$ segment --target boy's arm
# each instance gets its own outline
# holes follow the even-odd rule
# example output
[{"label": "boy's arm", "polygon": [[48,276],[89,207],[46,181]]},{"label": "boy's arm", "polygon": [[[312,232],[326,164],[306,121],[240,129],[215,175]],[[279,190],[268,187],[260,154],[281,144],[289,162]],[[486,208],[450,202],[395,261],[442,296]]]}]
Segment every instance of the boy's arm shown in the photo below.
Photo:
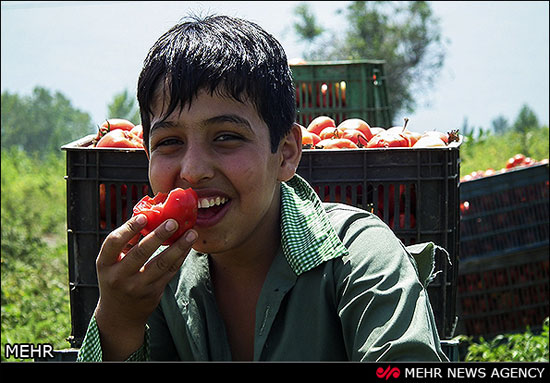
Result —
[{"label": "boy's arm", "polygon": [[347,266],[343,267],[339,286],[340,300],[338,309],[347,343],[351,347],[348,351],[352,360],[367,360],[374,361],[387,360],[436,361],[446,360],[446,355],[442,352],[433,314],[427,292],[419,279],[415,261],[389,229],[375,219],[364,221],[365,225],[359,234],[350,228],[344,238],[344,243],[351,253],[346,261]]}]

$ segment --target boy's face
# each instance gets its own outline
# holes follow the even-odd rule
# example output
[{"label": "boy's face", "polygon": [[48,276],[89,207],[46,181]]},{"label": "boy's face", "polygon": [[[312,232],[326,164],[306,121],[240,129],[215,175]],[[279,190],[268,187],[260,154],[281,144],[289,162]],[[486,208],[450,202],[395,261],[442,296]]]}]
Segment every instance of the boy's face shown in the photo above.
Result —
[{"label": "boy's face", "polygon": [[245,103],[200,91],[189,109],[187,105],[180,109],[176,109],[166,120],[162,121],[162,100],[153,109],[149,146],[149,178],[154,193],[167,192],[177,187],[195,189],[200,203],[206,208],[199,208],[196,227],[199,237],[193,248],[198,251],[212,254],[244,250],[267,239],[261,236],[273,235],[273,227],[278,231],[279,208],[279,181],[289,179],[298,165],[287,158],[292,151],[293,139],[283,140],[276,153],[271,153],[269,129],[250,102]]}]

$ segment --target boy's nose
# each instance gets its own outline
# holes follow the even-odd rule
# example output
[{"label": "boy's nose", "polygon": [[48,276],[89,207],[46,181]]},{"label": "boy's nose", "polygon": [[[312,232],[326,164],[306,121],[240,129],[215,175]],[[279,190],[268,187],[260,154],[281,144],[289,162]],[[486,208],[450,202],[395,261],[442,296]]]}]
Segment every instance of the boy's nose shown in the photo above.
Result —
[{"label": "boy's nose", "polygon": [[180,178],[188,183],[190,186],[197,185],[204,181],[212,178],[214,174],[214,170],[211,162],[206,152],[199,147],[190,145],[189,146],[181,160],[180,173]]}]

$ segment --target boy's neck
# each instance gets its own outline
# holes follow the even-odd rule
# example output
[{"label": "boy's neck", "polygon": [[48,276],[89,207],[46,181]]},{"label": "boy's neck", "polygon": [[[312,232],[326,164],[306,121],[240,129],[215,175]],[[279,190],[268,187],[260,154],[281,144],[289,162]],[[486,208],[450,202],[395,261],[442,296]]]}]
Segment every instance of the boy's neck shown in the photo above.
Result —
[{"label": "boy's neck", "polygon": [[270,266],[278,251],[280,246],[280,242],[279,221],[272,235],[265,235],[262,240],[258,240],[248,246],[244,246],[234,251],[221,254],[212,254],[210,257],[210,273],[214,283],[218,280],[224,280],[225,282],[236,283],[242,282],[248,284],[253,280],[262,281],[262,285]]},{"label": "boy's neck", "polygon": [[[280,236],[279,215],[272,219],[266,219],[260,230],[253,236],[253,240],[231,252],[220,254],[214,254],[210,256],[210,274],[218,307],[223,318],[232,354],[233,360],[252,360],[254,349],[255,312],[258,299],[269,269],[280,247]],[[270,221],[270,225],[264,224]]]}]

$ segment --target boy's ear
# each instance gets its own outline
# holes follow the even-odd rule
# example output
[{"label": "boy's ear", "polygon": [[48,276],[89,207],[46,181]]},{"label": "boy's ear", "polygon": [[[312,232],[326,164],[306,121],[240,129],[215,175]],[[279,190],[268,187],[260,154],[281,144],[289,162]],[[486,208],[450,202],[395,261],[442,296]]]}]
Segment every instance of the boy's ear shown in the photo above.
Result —
[{"label": "boy's ear", "polygon": [[281,141],[279,148],[279,152],[281,156],[281,159],[278,177],[278,181],[288,181],[294,176],[302,155],[302,134],[300,125],[294,123],[290,131]]}]

